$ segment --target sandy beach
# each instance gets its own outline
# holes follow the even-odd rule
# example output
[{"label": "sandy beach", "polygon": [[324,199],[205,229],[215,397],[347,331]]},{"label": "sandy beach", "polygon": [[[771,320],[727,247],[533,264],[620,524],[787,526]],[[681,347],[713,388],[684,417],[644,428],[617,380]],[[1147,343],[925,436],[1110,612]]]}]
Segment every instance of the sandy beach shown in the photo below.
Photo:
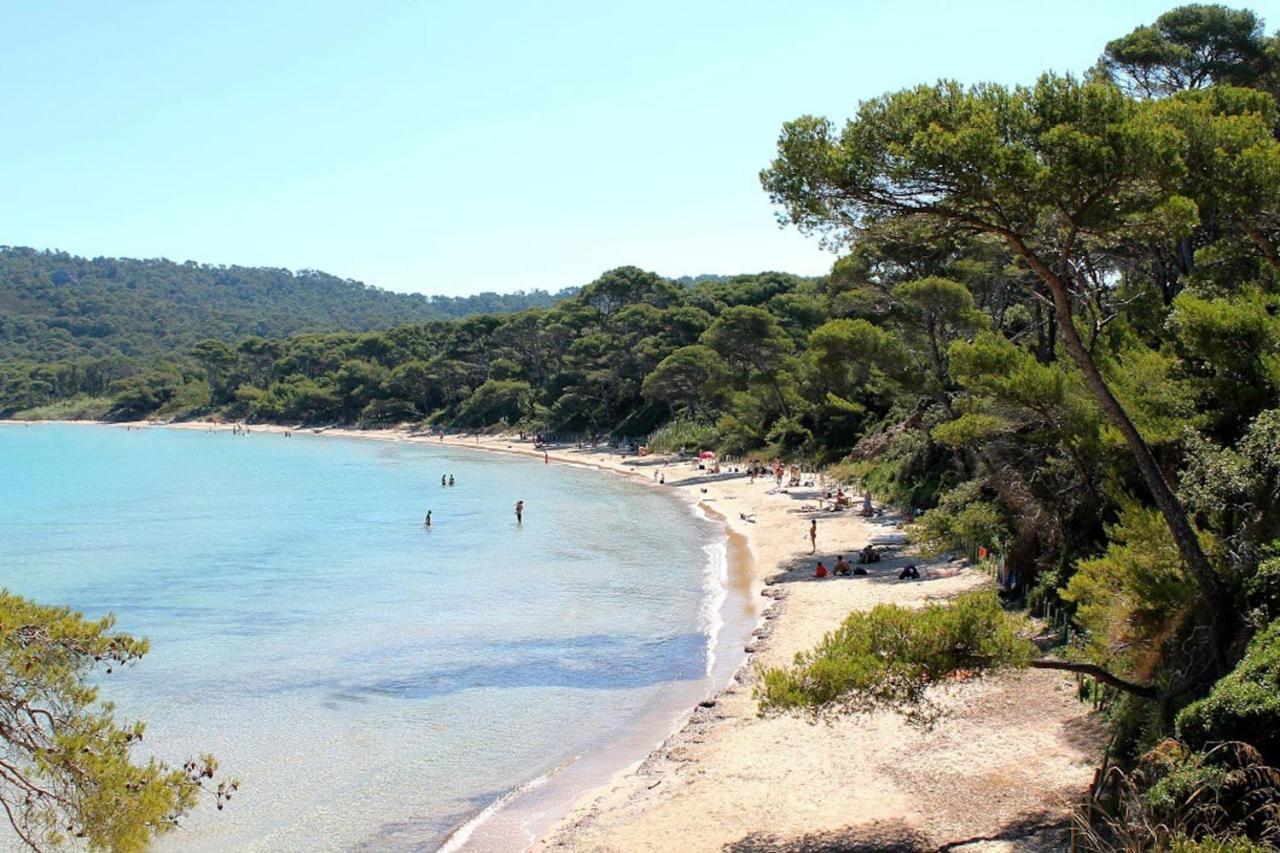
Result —
[{"label": "sandy beach", "polygon": [[[745,661],[727,688],[691,711],[685,723],[646,757],[580,797],[531,848],[543,851],[703,851],[943,849],[1062,850],[1065,816],[1091,780],[1100,747],[1100,729],[1076,697],[1073,677],[1038,670],[955,685],[933,697],[946,713],[929,729],[889,712],[815,720],[798,716],[760,718],[752,693],[756,667],[787,665],[797,652],[811,647],[850,612],[883,602],[916,605],[991,583],[985,573],[956,561],[916,562],[924,572],[921,581],[896,580],[908,556],[893,551],[865,577],[813,578],[818,558],[830,566],[838,553],[851,556],[868,543],[897,546],[902,533],[893,515],[866,521],[853,512],[816,511],[818,489],[810,486],[777,491],[772,480],[751,482],[745,474],[710,475],[693,463],[569,446],[548,449],[549,462],[579,464],[630,475],[693,500],[722,517],[738,544],[735,581],[759,602],[759,626],[747,646]],[[325,434],[393,441],[425,442],[542,457],[543,451],[509,436],[420,436],[397,430],[372,431],[328,429]],[[811,555],[807,528],[818,519],[817,553]],[[284,427],[252,426],[252,432],[281,433]],[[210,429],[209,423],[173,424],[187,429]]]}]

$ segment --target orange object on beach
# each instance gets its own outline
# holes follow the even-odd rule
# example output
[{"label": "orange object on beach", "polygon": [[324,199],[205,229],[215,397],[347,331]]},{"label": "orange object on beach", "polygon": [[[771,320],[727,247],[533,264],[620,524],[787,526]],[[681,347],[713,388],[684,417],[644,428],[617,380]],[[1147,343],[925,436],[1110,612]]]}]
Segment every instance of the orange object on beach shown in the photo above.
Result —
[{"label": "orange object on beach", "polygon": [[985,559],[988,555],[988,550],[983,546],[978,547],[978,555],[979,559]]}]

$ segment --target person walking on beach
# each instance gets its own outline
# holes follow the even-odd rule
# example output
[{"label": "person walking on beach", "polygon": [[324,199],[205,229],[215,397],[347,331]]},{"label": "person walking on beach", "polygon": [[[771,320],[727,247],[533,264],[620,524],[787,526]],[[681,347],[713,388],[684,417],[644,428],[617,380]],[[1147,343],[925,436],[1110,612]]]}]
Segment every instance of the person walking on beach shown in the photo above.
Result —
[{"label": "person walking on beach", "polygon": [[515,505],[515,513],[518,524],[522,524],[522,518],[524,503],[522,500],[518,500]]},{"label": "person walking on beach", "polygon": [[808,534],[811,544],[811,553],[816,553],[816,535],[817,537],[816,519],[812,519]]}]

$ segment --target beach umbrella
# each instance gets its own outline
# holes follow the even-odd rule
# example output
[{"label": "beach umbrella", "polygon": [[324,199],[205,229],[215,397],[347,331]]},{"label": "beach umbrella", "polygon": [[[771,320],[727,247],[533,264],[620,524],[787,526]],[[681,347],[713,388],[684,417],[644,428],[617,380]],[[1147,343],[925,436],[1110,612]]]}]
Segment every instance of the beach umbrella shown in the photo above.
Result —
[{"label": "beach umbrella", "polygon": [[700,459],[706,460],[715,458],[715,453],[710,451],[703,451],[700,455]]}]

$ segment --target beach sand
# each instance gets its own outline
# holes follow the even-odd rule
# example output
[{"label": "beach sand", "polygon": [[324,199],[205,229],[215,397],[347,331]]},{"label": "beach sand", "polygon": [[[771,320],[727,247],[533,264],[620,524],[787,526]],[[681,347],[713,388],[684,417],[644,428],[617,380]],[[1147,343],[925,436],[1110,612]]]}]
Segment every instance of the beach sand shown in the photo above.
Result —
[{"label": "beach sand", "polygon": [[[653,481],[655,470],[665,475],[665,488],[694,500],[719,516],[750,550],[750,564],[737,580],[762,602],[760,625],[735,680],[713,700],[691,710],[689,720],[647,757],[585,794],[532,848],[544,851],[753,851],[982,849],[987,850],[1062,850],[1066,842],[1060,828],[1092,778],[1101,746],[1101,727],[1076,698],[1074,678],[1045,670],[999,676],[938,690],[933,698],[946,712],[928,729],[887,711],[814,720],[800,716],[760,718],[752,694],[756,666],[789,665],[795,653],[812,647],[850,612],[883,602],[916,605],[991,583],[984,573],[955,562],[921,563],[922,581],[897,581],[897,572],[908,558],[897,553],[872,566],[870,577],[812,578],[817,558],[831,566],[837,554],[852,556],[868,542],[900,543],[902,533],[891,517],[868,521],[851,512],[813,512],[818,490],[813,487],[770,493],[774,482],[726,474],[710,476],[695,464],[575,447],[549,449],[551,462],[588,465]],[[329,429],[325,434],[419,442],[541,456],[531,443],[504,436],[411,437],[407,432]],[[809,554],[809,519],[818,518],[817,555]],[[253,426],[253,432],[281,432],[281,427]]]}]

